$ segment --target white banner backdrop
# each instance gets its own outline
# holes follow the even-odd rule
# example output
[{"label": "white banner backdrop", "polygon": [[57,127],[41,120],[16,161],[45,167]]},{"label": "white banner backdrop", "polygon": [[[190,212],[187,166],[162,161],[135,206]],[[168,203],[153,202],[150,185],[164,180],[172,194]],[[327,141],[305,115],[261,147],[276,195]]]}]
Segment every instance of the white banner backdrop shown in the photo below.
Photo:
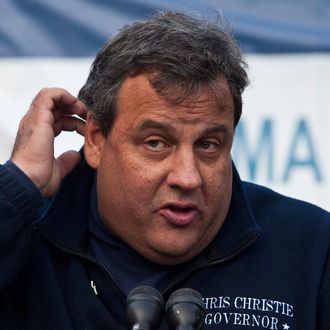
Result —
[{"label": "white banner backdrop", "polygon": [[[247,59],[251,84],[244,95],[244,104],[242,120],[236,131],[236,138],[233,150],[233,157],[242,178],[268,186],[280,192],[293,197],[306,200],[330,210],[330,113],[330,55],[320,54],[311,55],[249,55]],[[0,162],[3,163],[10,155],[19,121],[24,114],[38,90],[44,87],[63,87],[75,95],[86,79],[92,59],[88,58],[24,58],[20,59],[0,59]],[[84,140],[76,134],[66,133],[57,138],[55,149],[57,155],[70,148],[79,149]]]}]

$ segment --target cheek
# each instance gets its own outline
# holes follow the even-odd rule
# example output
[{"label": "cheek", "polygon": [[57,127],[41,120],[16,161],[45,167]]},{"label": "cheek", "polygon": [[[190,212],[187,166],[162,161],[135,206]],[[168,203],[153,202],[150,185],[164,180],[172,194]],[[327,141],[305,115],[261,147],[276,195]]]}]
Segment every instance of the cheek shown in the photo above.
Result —
[{"label": "cheek", "polygon": [[142,157],[131,152],[130,157],[126,157],[122,160],[116,163],[117,171],[116,170],[117,176],[121,175],[116,180],[120,181],[126,190],[130,191],[136,195],[134,196],[138,199],[148,198],[148,196],[156,193],[162,183],[166,181],[166,171],[165,167],[161,164],[156,164],[153,162],[148,162]]},{"label": "cheek", "polygon": [[111,213],[114,211],[122,216],[125,214],[128,216],[136,215],[141,213],[152,204],[153,197],[157,188],[157,180],[151,171],[131,161],[125,162],[118,159],[114,162],[104,163],[104,166],[100,166],[99,171],[98,189],[99,193],[99,199],[104,209],[105,206],[107,213]]},{"label": "cheek", "polygon": [[232,162],[230,156],[227,157],[224,157],[221,159],[216,163],[210,165],[206,165],[202,170],[203,170],[204,183],[205,182],[210,185],[216,184],[214,185],[219,187],[224,186],[225,186],[231,181],[232,177]]},{"label": "cheek", "polygon": [[206,201],[208,205],[214,208],[220,208],[227,204],[231,197],[232,181],[232,170],[231,161],[227,161],[217,166],[217,170],[209,171],[208,175],[204,182],[205,182],[205,188]]}]

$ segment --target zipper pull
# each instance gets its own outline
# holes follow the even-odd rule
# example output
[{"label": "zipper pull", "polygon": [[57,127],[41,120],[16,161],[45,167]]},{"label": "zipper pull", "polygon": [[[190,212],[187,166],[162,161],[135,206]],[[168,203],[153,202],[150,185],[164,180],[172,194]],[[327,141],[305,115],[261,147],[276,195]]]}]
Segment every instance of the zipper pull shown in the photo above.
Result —
[{"label": "zipper pull", "polygon": [[93,290],[96,296],[97,295],[98,295],[97,289],[95,284],[94,283],[93,279],[90,283]]}]

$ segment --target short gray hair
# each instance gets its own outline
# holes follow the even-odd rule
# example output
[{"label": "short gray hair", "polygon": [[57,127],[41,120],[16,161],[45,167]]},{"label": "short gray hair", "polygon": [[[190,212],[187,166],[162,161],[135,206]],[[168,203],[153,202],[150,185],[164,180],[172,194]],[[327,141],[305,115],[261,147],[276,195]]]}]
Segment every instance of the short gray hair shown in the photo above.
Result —
[{"label": "short gray hair", "polygon": [[[110,130],[116,117],[116,100],[119,89],[125,78],[147,72],[157,73],[151,84],[160,94],[167,96],[173,95],[172,90],[176,94],[174,102],[180,102],[186,97],[194,95],[202,89],[214,86],[219,77],[225,78],[233,99],[234,109],[234,121],[236,126],[240,118],[242,110],[242,94],[248,83],[248,79],[246,71],[246,63],[243,61],[241,51],[223,24],[209,22],[204,19],[189,16],[182,13],[165,12],[158,13],[145,21],[139,21],[124,27],[104,45],[97,55],[92,65],[88,79],[79,92],[78,98],[85,103],[93,118],[100,127],[105,136]],[[219,94],[223,92],[219,90]]]}]

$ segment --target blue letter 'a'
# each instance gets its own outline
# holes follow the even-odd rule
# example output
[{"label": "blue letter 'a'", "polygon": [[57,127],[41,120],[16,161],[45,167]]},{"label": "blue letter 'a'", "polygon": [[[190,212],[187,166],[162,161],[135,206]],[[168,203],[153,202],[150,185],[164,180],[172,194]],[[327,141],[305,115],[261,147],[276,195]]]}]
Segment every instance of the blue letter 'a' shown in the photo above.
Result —
[{"label": "blue letter 'a'", "polygon": [[256,179],[258,164],[262,162],[266,162],[267,166],[267,180],[272,182],[273,178],[273,164],[274,162],[273,157],[274,153],[273,140],[273,128],[271,119],[265,119],[262,123],[261,130],[257,139],[257,143],[256,147],[253,153],[250,149],[248,141],[248,137],[245,131],[245,123],[241,121],[236,128],[235,137],[235,145],[233,158],[237,159],[242,157],[246,159],[247,163],[248,173],[248,179],[252,181]]},{"label": "blue letter 'a'", "polygon": [[[297,129],[293,138],[292,143],[289,150],[288,162],[283,175],[283,181],[288,181],[292,170],[298,167],[309,167],[314,173],[316,181],[321,181],[321,175],[320,170],[317,164],[315,151],[311,136],[309,131],[305,120],[301,119],[298,123]],[[304,146],[307,151],[303,158],[298,156],[297,151],[302,144],[306,144],[302,146]]]}]

